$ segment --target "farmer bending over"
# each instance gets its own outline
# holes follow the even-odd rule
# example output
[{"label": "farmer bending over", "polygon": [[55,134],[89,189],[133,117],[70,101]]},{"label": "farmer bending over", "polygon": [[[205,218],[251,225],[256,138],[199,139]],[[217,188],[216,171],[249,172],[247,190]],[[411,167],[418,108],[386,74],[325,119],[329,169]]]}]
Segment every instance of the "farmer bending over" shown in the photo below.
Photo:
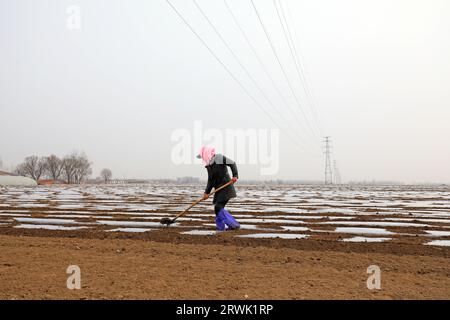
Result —
[{"label": "farmer bending over", "polygon": [[[212,189],[213,188],[217,189],[231,180],[234,182],[236,182],[238,178],[238,170],[235,162],[227,158],[223,155],[215,153],[215,148],[204,146],[200,150],[200,152],[197,158],[202,159],[208,174],[208,180],[203,199],[207,200]],[[224,231],[227,226],[228,230],[240,229],[240,225],[234,218],[225,208],[226,205],[230,199],[236,197],[236,192],[233,184],[232,184],[214,194],[213,202],[214,206],[216,227],[218,231]],[[230,167],[234,178],[230,179],[227,167]]]}]

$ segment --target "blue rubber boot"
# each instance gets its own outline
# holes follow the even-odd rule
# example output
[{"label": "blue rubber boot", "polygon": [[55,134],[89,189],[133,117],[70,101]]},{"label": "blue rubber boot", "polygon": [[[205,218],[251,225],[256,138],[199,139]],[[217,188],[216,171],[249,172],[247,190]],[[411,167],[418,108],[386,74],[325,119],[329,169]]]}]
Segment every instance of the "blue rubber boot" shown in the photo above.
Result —
[{"label": "blue rubber boot", "polygon": [[227,210],[223,209],[221,209],[218,215],[218,217],[220,217],[225,225],[227,226],[229,230],[235,230],[240,228],[240,225],[235,219]]},{"label": "blue rubber boot", "polygon": [[223,215],[222,217],[219,213],[219,215],[217,215],[215,219],[216,225],[216,230],[220,231],[224,231],[225,229],[225,224],[223,219]]}]

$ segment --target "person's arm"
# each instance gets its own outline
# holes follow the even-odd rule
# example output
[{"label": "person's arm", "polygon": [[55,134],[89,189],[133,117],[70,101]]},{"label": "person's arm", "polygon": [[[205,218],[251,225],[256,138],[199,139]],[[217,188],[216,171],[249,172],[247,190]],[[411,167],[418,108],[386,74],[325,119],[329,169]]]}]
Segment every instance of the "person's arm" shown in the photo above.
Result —
[{"label": "person's arm", "polygon": [[231,168],[232,173],[232,177],[238,179],[238,169],[236,163],[232,160],[228,158],[225,156],[223,156],[224,164]]},{"label": "person's arm", "polygon": [[208,174],[208,178],[207,185],[205,189],[204,195],[204,199],[207,199],[212,190],[213,186],[212,176],[210,167],[208,166],[206,167]]}]

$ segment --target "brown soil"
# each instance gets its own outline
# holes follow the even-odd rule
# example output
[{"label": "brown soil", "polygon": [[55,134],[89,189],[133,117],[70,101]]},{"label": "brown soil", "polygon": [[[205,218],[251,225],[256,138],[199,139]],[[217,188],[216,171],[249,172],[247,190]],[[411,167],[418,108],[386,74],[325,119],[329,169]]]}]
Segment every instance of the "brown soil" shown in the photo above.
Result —
[{"label": "brown soil", "polygon": [[[379,244],[337,244],[333,241],[289,240],[250,240],[234,242],[233,237],[227,234],[211,237],[183,236],[171,229],[161,230],[159,237],[152,233],[152,240],[145,239],[145,234],[128,239],[116,233],[108,234],[102,239],[96,234],[85,233],[82,239],[80,233],[46,231],[31,230],[27,232],[1,228],[3,233],[0,237],[0,298],[5,299],[450,299],[450,261],[448,248],[431,248],[423,245]],[[81,290],[69,290],[66,286],[67,277],[66,270],[69,265],[78,265],[81,269]],[[365,284],[369,275],[365,272],[370,265],[378,265],[381,269],[381,290],[369,290]]]},{"label": "brown soil", "polygon": [[[97,218],[87,216],[75,219],[82,224],[92,223],[87,229],[58,231],[54,230],[15,228],[22,223],[5,215],[0,220],[0,299],[450,299],[450,247],[424,245],[437,237],[431,237],[426,231],[448,231],[449,223],[429,220],[426,227],[385,227],[393,233],[389,241],[378,243],[356,243],[340,241],[355,235],[335,232],[335,225],[318,224],[307,218],[301,226],[311,229],[300,233],[310,236],[300,240],[240,238],[235,236],[265,231],[243,230],[223,233],[213,236],[196,236],[179,233],[193,229],[214,230],[213,226],[205,227],[204,222],[214,223],[213,219],[198,221],[184,221],[180,227],[155,228],[149,232],[139,233],[109,232],[117,227],[97,224]],[[153,210],[134,210],[134,214],[145,212],[149,217],[153,213],[174,213],[165,209],[164,204],[175,203],[184,208],[195,198],[173,194],[179,201],[154,194],[132,196],[122,195],[121,199],[130,203],[158,203],[160,208]],[[70,214],[80,214],[87,210],[92,215],[122,221],[150,221],[139,215],[132,216],[121,211],[120,204],[112,211],[95,209],[96,206],[70,209]],[[54,200],[38,200],[45,207],[31,207],[26,210],[34,218],[46,218],[50,211],[63,213],[68,210],[60,210]],[[78,265],[81,269],[81,290],[69,290],[66,286],[68,265]],[[381,290],[367,289],[367,268],[372,265],[381,267]],[[382,209],[369,207],[357,209],[370,215],[354,216],[352,221],[374,221],[384,216]],[[20,203],[27,200],[20,200],[16,194],[0,208],[9,214],[20,213]],[[278,208],[287,202],[280,198],[280,202],[268,201],[267,207],[273,208],[272,212],[256,213],[259,218],[276,214],[289,215]],[[280,224],[261,222],[258,226],[289,234],[294,232],[282,230]],[[82,203],[86,205],[94,204],[99,198],[86,192]],[[321,206],[312,204],[301,208],[315,212]],[[327,215],[336,216],[336,213],[321,213],[321,222],[328,221]],[[266,206],[259,197],[254,196],[257,205]],[[388,216],[394,218],[410,217],[395,213]],[[408,208],[410,212],[420,212],[424,208]],[[59,204],[77,202],[62,199]],[[442,211],[442,205],[430,209]],[[450,240],[450,236],[443,236],[438,239]],[[253,202],[245,199],[242,206]],[[244,214],[235,209],[234,214]],[[298,203],[307,202],[299,198]],[[316,200],[322,196],[318,192]]]}]

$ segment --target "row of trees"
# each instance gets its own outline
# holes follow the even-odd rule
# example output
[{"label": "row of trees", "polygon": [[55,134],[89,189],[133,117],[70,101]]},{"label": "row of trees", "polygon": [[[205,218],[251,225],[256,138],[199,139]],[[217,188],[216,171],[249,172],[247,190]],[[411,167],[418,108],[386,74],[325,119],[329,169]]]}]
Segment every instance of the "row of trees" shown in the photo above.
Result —
[{"label": "row of trees", "polygon": [[70,184],[74,183],[78,184],[86,180],[88,176],[92,174],[92,170],[91,166],[92,164],[84,153],[80,154],[75,152],[70,155],[60,158],[55,155],[51,155],[46,157],[30,156],[25,158],[24,162],[17,166],[16,173],[20,175],[27,176],[37,181],[44,178],[56,180],[62,180]]}]

